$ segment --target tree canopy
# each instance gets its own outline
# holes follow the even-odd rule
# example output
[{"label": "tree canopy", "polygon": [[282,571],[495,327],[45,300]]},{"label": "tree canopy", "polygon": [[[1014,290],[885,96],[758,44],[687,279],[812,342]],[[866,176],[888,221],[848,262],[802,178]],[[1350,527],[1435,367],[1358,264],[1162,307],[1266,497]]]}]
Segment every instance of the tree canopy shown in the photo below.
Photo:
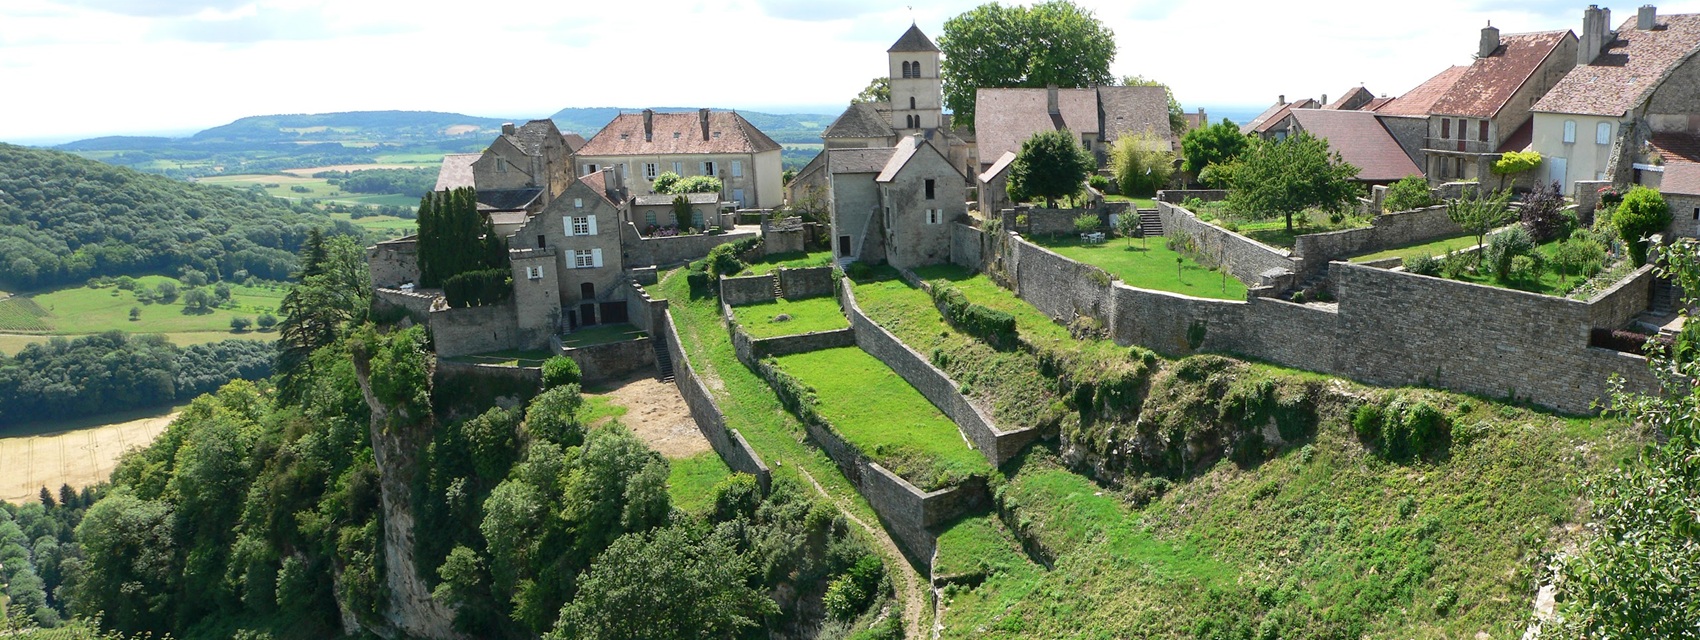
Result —
[{"label": "tree canopy", "polygon": [[1206,167],[1230,164],[1251,146],[1251,139],[1240,133],[1238,126],[1225,118],[1220,123],[1207,125],[1186,132],[1181,139],[1181,146],[1184,170],[1203,180],[1203,174]]},{"label": "tree canopy", "polygon": [[508,268],[507,243],[495,233],[487,216],[478,210],[475,191],[469,187],[446,192],[430,192],[422,198],[418,213],[418,263],[420,271],[420,285],[426,287],[440,287],[451,278],[465,272]]},{"label": "tree canopy", "polygon": [[875,104],[886,103],[890,102],[890,78],[886,76],[880,76],[871,80],[867,86],[852,100],[852,104],[874,103]]},{"label": "tree canopy", "polygon": [[1075,141],[1075,136],[1067,130],[1042,131],[1024,142],[1009,168],[1008,191],[1012,200],[1020,201],[1031,198],[1045,198],[1048,204],[1056,199],[1076,194],[1082,190],[1087,175],[1095,166],[1092,156]]},{"label": "tree canopy", "polygon": [[973,126],[976,96],[979,88],[1029,87],[1081,87],[1112,84],[1114,78],[1108,69],[1116,54],[1115,35],[1090,12],[1067,0],[1054,0],[1027,7],[987,3],[947,20],[938,45],[944,55],[941,68],[945,104],[954,115],[953,122]]},{"label": "tree canopy", "polygon": [[1658,191],[1642,186],[1636,186],[1625,194],[1612,216],[1612,222],[1627,246],[1631,258],[1637,266],[1645,263],[1649,236],[1663,231],[1672,222],[1669,206]]},{"label": "tree canopy", "polygon": [[1174,153],[1168,150],[1169,142],[1157,136],[1153,131],[1148,130],[1136,135],[1125,133],[1117,139],[1110,151],[1110,165],[1117,179],[1121,193],[1125,195],[1150,195],[1167,184],[1174,171]]},{"label": "tree canopy", "polygon": [[1283,141],[1261,141],[1255,144],[1228,168],[1229,205],[1233,210],[1249,213],[1284,215],[1287,231],[1293,230],[1293,215],[1310,208],[1338,210],[1346,205],[1358,190],[1351,181],[1358,173],[1358,168],[1345,162],[1338,152],[1330,150],[1326,141],[1302,132]]}]

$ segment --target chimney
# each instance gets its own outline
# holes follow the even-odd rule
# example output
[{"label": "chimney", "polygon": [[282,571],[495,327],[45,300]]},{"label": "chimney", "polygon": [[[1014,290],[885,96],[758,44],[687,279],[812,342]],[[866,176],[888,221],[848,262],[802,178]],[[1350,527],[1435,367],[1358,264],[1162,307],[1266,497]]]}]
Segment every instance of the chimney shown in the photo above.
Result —
[{"label": "chimney", "polygon": [[1637,28],[1641,30],[1652,30],[1656,25],[1656,7],[1650,4],[1641,6],[1638,11]]},{"label": "chimney", "polygon": [[1584,17],[1583,31],[1578,46],[1578,65],[1591,64],[1602,51],[1606,43],[1610,41],[1612,35],[1608,33],[1610,22],[1610,9],[1600,9],[1597,5],[1591,5],[1585,10]]},{"label": "chimney", "polygon": [[1482,29],[1477,58],[1486,58],[1490,56],[1497,50],[1500,45],[1500,31],[1491,25],[1491,21],[1489,21],[1487,26]]},{"label": "chimney", "polygon": [[710,138],[710,127],[709,116],[710,110],[707,108],[701,108],[699,111],[699,117],[702,139],[707,142]]},{"label": "chimney", "polygon": [[1287,104],[1284,94],[1278,95],[1277,106],[1283,106]]},{"label": "chimney", "polygon": [[1325,106],[1329,103],[1327,94],[1322,94],[1320,101],[1320,106]]},{"label": "chimney", "polygon": [[645,142],[650,142],[653,138],[653,121],[654,111],[651,109],[645,109],[642,113],[643,118],[644,138]]},{"label": "chimney", "polygon": [[515,135],[515,125],[512,123],[502,123],[502,135]]},{"label": "chimney", "polygon": [[1048,113],[1052,115],[1060,115],[1059,102],[1059,89],[1057,85],[1052,84],[1046,86],[1047,92],[1047,105]]}]

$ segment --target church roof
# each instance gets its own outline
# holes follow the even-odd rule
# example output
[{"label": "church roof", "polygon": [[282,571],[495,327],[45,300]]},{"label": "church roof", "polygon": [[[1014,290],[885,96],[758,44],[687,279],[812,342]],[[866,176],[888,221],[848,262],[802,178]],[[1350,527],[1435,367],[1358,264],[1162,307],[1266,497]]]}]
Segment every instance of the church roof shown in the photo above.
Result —
[{"label": "church roof", "polygon": [[865,138],[888,137],[894,134],[886,119],[879,114],[875,106],[870,103],[851,104],[845,112],[823,131],[821,137],[825,139],[838,138]]},{"label": "church roof", "polygon": [[936,52],[940,51],[933,43],[916,25],[912,24],[911,28],[904,33],[888,51],[888,53],[927,52]]}]

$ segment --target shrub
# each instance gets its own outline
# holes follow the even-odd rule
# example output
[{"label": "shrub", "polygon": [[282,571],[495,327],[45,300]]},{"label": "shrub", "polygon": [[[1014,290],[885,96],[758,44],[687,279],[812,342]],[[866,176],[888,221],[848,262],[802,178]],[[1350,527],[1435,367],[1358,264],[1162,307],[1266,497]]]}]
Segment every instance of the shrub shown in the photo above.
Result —
[{"label": "shrub", "polygon": [[493,305],[503,303],[511,296],[513,288],[511,271],[502,267],[464,272],[445,279],[442,284],[444,297],[451,307],[465,307]]},{"label": "shrub", "polygon": [[1538,253],[1535,254],[1516,256],[1511,262],[1509,274],[1509,279],[1527,282],[1537,281],[1546,270],[1546,263]]},{"label": "shrub", "polygon": [[1394,212],[1416,209],[1433,205],[1435,202],[1426,179],[1421,176],[1409,176],[1389,186],[1384,197],[1382,207],[1383,211]]},{"label": "shrub", "polygon": [[1482,250],[1483,266],[1492,271],[1497,279],[1504,281],[1509,277],[1514,259],[1520,256],[1526,256],[1533,252],[1536,244],[1529,233],[1520,226],[1513,226],[1493,236],[1489,241],[1487,247]]},{"label": "shrub", "polygon": [[582,374],[579,366],[575,360],[564,356],[552,356],[542,364],[542,383],[545,390],[552,389],[569,384],[579,384],[582,379]]},{"label": "shrub", "polygon": [[1559,185],[1555,182],[1540,185],[1526,197],[1524,205],[1519,215],[1520,223],[1530,234],[1537,243],[1566,236],[1574,222],[1574,217],[1567,217],[1563,209],[1564,201]]},{"label": "shrub", "polygon": [[164,303],[171,303],[177,299],[179,291],[177,286],[171,282],[163,282],[158,285],[156,295],[159,300]]},{"label": "shrub", "polygon": [[1383,417],[1381,407],[1372,403],[1366,403],[1358,407],[1353,416],[1352,424],[1354,431],[1361,440],[1374,440],[1381,432]]},{"label": "shrub", "polygon": [[1404,268],[1410,273],[1428,276],[1437,276],[1441,271],[1442,261],[1427,253],[1421,255],[1406,257],[1403,261]]},{"label": "shrub", "polygon": [[877,556],[868,555],[863,557],[853,566],[829,585],[823,600],[823,605],[830,617],[837,620],[850,620],[866,609],[880,593],[885,574],[883,565]]},{"label": "shrub", "polygon": [[1105,176],[1097,174],[1093,174],[1088,179],[1089,186],[1101,193],[1107,192],[1109,188],[1109,179]]},{"label": "shrub", "polygon": [[717,245],[710,251],[706,259],[706,269],[716,279],[721,276],[734,276],[748,266],[738,258],[737,243]]},{"label": "shrub", "polygon": [[934,302],[948,321],[965,332],[997,344],[1009,344],[1016,338],[1017,330],[1014,315],[970,302],[956,287],[942,282],[933,283],[931,294]]},{"label": "shrub", "polygon": [[242,317],[238,316],[231,319],[229,324],[232,330],[238,332],[242,332],[248,330],[253,324],[253,320],[246,317]]},{"label": "shrub", "polygon": [[1652,337],[1648,335],[1628,330],[1615,330],[1603,328],[1593,328],[1590,332],[1590,346],[1609,349],[1632,354],[1645,355],[1647,341]]},{"label": "shrub", "polygon": [[706,292],[714,293],[710,286],[711,281],[708,273],[704,271],[698,270],[694,268],[687,272],[686,278],[688,285],[693,292]]},{"label": "shrub", "polygon": [[257,319],[257,324],[259,328],[263,330],[272,328],[278,324],[278,318],[269,312],[260,314]]},{"label": "shrub", "polygon": [[1472,258],[1470,255],[1462,253],[1452,253],[1445,256],[1440,259],[1440,272],[1444,277],[1451,278],[1456,278],[1467,272]]},{"label": "shrub", "polygon": [[1644,238],[1660,232],[1671,223],[1671,217],[1668,205],[1656,190],[1638,186],[1624,195],[1611,220],[1618,230],[1621,238],[1626,243],[1631,260],[1638,266],[1646,263],[1647,243]]},{"label": "shrub", "polygon": [[1083,234],[1096,231],[1100,225],[1100,221],[1097,215],[1090,213],[1083,213],[1073,219],[1073,225],[1076,231]]}]

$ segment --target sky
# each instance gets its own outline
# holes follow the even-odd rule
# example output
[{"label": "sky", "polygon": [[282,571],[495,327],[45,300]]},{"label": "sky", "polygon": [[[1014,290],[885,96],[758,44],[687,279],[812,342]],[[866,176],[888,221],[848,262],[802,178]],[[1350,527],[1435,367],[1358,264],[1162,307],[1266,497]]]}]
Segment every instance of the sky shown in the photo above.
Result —
[{"label": "sky", "polygon": [[[914,0],[479,0],[5,0],[0,3],[0,141],[44,143],[108,134],[184,134],[252,115],[390,109],[442,111],[515,119],[547,116],[564,107],[717,107],[781,113],[835,113],[885,68],[885,50],[914,22],[936,40],[946,20],[981,3],[977,0],[952,0],[916,5]],[[1427,0],[1420,2],[1309,0],[1305,2],[1144,0],[1081,0],[1117,37],[1116,75],[1142,75],[1168,83],[1187,110],[1257,110],[1277,98],[1337,96],[1360,83],[1378,95],[1396,96],[1452,64],[1468,64],[1488,21],[1506,33],[1579,28],[1585,3],[1542,0]],[[1700,12],[1700,0],[1661,5],[1660,13]],[[1615,24],[1633,17],[1636,5],[1609,5]]]}]

